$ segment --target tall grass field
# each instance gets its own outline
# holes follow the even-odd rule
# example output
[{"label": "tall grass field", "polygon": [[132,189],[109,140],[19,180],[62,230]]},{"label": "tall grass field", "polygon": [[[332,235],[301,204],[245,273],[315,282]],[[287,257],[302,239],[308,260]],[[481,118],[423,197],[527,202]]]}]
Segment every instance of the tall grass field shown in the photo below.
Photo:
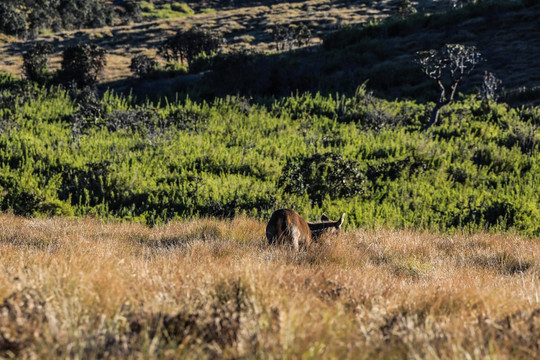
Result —
[{"label": "tall grass field", "polygon": [[92,219],[39,219],[0,215],[0,358],[275,358],[396,359],[413,358],[436,359],[534,359],[539,355],[540,306],[539,302],[540,244],[517,235],[469,234],[459,233],[448,235],[408,230],[349,230],[336,237],[327,237],[306,251],[296,253],[284,247],[267,247],[264,232],[265,223],[241,216],[228,220],[203,219],[172,222],[151,228],[135,223],[106,223]]}]

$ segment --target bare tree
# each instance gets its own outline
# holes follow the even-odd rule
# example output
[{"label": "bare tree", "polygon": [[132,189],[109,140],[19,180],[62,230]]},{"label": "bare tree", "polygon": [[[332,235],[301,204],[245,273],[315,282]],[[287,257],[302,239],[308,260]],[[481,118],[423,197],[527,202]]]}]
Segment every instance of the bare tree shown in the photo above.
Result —
[{"label": "bare tree", "polygon": [[436,81],[440,89],[439,99],[434,108],[429,122],[425,125],[425,130],[437,123],[441,108],[453,101],[456,91],[458,85],[465,75],[467,77],[481,60],[481,54],[477,51],[475,47],[458,44],[447,44],[439,50],[430,50],[417,52],[418,57],[417,60],[425,74]]},{"label": "bare tree", "polygon": [[484,101],[497,101],[498,96],[497,95],[497,90],[502,81],[496,77],[493,73],[486,71],[484,73],[483,82],[480,94],[480,98]]}]

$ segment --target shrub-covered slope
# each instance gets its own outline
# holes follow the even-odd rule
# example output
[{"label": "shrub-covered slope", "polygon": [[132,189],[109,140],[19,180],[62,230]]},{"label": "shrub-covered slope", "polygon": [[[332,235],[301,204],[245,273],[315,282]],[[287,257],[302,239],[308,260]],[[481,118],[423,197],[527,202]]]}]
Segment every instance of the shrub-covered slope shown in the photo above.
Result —
[{"label": "shrub-covered slope", "polygon": [[540,68],[537,59],[540,52],[540,44],[537,40],[540,36],[540,3],[528,1],[481,1],[453,10],[430,13],[419,13],[404,19],[389,16],[383,20],[366,21],[357,26],[347,26],[326,36],[322,48],[306,49],[286,54],[261,55],[246,57],[218,56],[209,67],[211,71],[196,84],[195,89],[203,88],[207,92],[206,96],[239,93],[257,95],[288,95],[296,90],[353,93],[358,84],[369,81],[369,86],[379,95],[390,99],[399,98],[409,98],[421,101],[438,99],[438,88],[436,83],[428,79],[415,62],[418,51],[441,48],[446,44],[457,43],[474,47],[480,52],[483,61],[472,74],[463,80],[458,90],[465,93],[477,93],[482,84],[484,71],[489,71],[502,81],[501,94],[506,101],[516,104],[540,104]]},{"label": "shrub-covered slope", "polygon": [[[503,99],[514,104],[532,103],[538,105],[540,84],[538,63],[540,6],[538,2],[527,0],[496,1],[490,0],[480,1],[452,10],[441,2],[422,1],[417,4],[418,14],[400,20],[396,15],[397,2],[383,0],[365,3],[350,3],[346,1],[308,0],[290,4],[281,3],[271,6],[255,6],[250,2],[237,3],[239,7],[187,17],[155,21],[138,24],[50,34],[45,34],[37,39],[50,43],[55,47],[50,61],[53,69],[59,67],[62,50],[80,42],[90,42],[103,47],[109,51],[107,66],[100,80],[106,86],[128,92],[132,88],[144,97],[145,92],[160,93],[188,92],[195,96],[213,97],[231,94],[287,96],[296,90],[331,93],[336,92],[352,94],[359,84],[369,79],[369,86],[380,96],[391,98],[412,98],[418,101],[433,100],[437,97],[437,86],[427,80],[414,60],[416,51],[439,48],[447,43],[458,43],[477,47],[485,60],[469,78],[464,79],[458,91],[473,93],[481,86],[484,70],[490,71],[502,80]],[[250,55],[223,56],[197,64],[191,71],[212,70],[202,77],[196,75],[182,76],[172,72],[165,78],[134,79],[129,69],[131,57],[142,54],[157,58],[156,52],[162,42],[177,31],[198,26],[221,32],[227,40],[224,52],[229,53],[242,48]],[[276,52],[277,45],[273,36],[276,25],[296,26],[305,25],[311,30],[310,47],[290,52]],[[20,75],[22,67],[22,54],[30,49],[33,42],[9,41],[1,46],[0,69]],[[193,84],[194,77],[202,80]]]},{"label": "shrub-covered slope", "polygon": [[351,226],[415,227],[442,230],[457,228],[511,230],[534,236],[540,235],[539,172],[540,168],[539,133],[540,114],[538,108],[515,109],[503,104],[486,103],[470,98],[447,107],[442,114],[441,125],[428,132],[421,131],[430,107],[409,101],[393,102],[376,99],[362,86],[353,97],[311,95],[307,94],[285,98],[269,106],[252,105],[244,98],[227,98],[208,103],[197,103],[187,100],[157,104],[136,105],[133,99],[108,93],[100,100],[89,92],[39,89],[4,75],[1,82],[0,175],[0,205],[3,210],[25,215],[54,214],[133,218],[150,224],[177,217],[206,216],[232,216],[241,213],[262,217],[279,207],[293,207],[309,218],[319,217],[321,209],[334,216],[346,211]]}]

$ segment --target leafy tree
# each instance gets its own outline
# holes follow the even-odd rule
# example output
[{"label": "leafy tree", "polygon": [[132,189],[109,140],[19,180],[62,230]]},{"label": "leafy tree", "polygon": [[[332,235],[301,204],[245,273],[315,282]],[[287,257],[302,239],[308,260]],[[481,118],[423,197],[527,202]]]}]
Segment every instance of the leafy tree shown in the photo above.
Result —
[{"label": "leafy tree", "polygon": [[106,65],[106,50],[94,44],[88,44],[82,43],[66,49],[63,54],[62,67],[61,73],[63,78],[68,81],[73,81],[79,86],[87,86],[95,84],[98,76]]},{"label": "leafy tree", "polygon": [[399,0],[398,3],[397,12],[398,10],[398,15],[403,19],[404,19],[416,13],[417,12],[412,3],[410,0]]},{"label": "leafy tree", "polygon": [[311,31],[308,26],[303,23],[302,22],[299,26],[291,25],[288,28],[283,25],[277,25],[272,29],[272,33],[273,39],[276,45],[276,51],[283,51],[287,46],[290,51],[293,47],[295,45],[299,47],[308,45],[311,38]]},{"label": "leafy tree", "polygon": [[285,192],[300,195],[307,193],[312,203],[321,205],[326,196],[334,199],[339,198],[350,197],[364,192],[366,178],[360,168],[360,164],[355,161],[345,159],[338,153],[329,152],[322,154],[315,154],[309,157],[302,159],[296,159],[288,163],[283,170],[283,174],[279,180],[279,185]]},{"label": "leafy tree", "polygon": [[29,29],[35,36],[39,31],[40,29],[49,28],[53,29],[53,31],[59,31],[62,27],[62,21],[58,12],[58,8],[60,5],[61,0],[38,0],[36,1],[26,0],[24,4],[27,10],[27,20],[29,25]]},{"label": "leafy tree", "polygon": [[48,80],[50,76],[48,68],[48,55],[52,54],[53,48],[50,43],[41,42],[35,44],[30,50],[23,54],[23,71],[26,78],[37,83],[44,84]]},{"label": "leafy tree", "polygon": [[288,32],[286,27],[282,25],[276,25],[272,30],[272,35],[274,43],[275,42],[277,51],[284,50],[285,48],[285,44],[288,36]]},{"label": "leafy tree", "polygon": [[114,21],[114,11],[112,7],[106,4],[106,2],[95,0],[64,0],[59,3],[58,10],[64,28],[68,29],[88,27],[102,27],[108,25],[112,25]]},{"label": "leafy tree", "polygon": [[0,31],[4,32],[5,34],[19,36],[25,33],[27,25],[25,14],[18,8],[12,4],[8,2],[2,2],[0,5]]},{"label": "leafy tree", "polygon": [[137,55],[131,59],[130,70],[136,75],[140,77],[145,77],[151,73],[157,68],[158,64],[156,60],[146,55]]},{"label": "leafy tree", "polygon": [[441,50],[430,50],[417,52],[418,57],[417,61],[425,75],[437,82],[440,90],[439,98],[432,112],[430,120],[425,128],[426,130],[437,123],[441,108],[454,100],[457,87],[464,76],[468,76],[473,71],[475,67],[481,60],[481,54],[477,51],[475,47],[458,44],[446,44]]},{"label": "leafy tree", "polygon": [[122,15],[123,18],[129,22],[131,21],[135,21],[136,22],[142,20],[142,12],[141,7],[139,2],[134,0],[128,0],[124,2],[124,12]]},{"label": "leafy tree", "polygon": [[224,38],[219,34],[210,30],[197,27],[194,27],[186,31],[179,30],[174,36],[167,39],[158,49],[158,54],[163,57],[166,61],[177,61],[190,63],[198,55],[204,53],[209,54],[218,51],[221,46],[224,42]]},{"label": "leafy tree", "polygon": [[[63,28],[69,29],[87,27],[100,27],[113,24],[115,16],[114,8],[109,1],[95,0],[5,0],[0,3],[0,31],[8,34],[20,36],[29,34],[36,35],[40,29],[46,28],[50,28],[57,31]],[[131,14],[135,11],[129,1],[125,5],[126,12],[131,11]]]},{"label": "leafy tree", "polygon": [[295,29],[294,34],[294,38],[296,43],[299,47],[308,45],[311,38],[311,31],[308,26],[303,23],[302,23]]}]

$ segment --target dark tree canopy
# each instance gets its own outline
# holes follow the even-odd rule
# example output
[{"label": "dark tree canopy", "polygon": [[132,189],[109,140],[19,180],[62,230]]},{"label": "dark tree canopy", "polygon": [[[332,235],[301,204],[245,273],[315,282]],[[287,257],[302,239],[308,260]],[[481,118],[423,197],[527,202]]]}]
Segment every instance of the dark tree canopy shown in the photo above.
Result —
[{"label": "dark tree canopy", "polygon": [[71,29],[100,27],[114,24],[116,15],[124,15],[131,18],[137,19],[137,4],[132,1],[126,1],[124,5],[124,14],[116,14],[111,2],[99,0],[3,0],[0,4],[0,32],[21,37],[31,37],[37,35],[41,29],[48,28],[57,31],[64,29]]},{"label": "dark tree canopy", "polygon": [[219,34],[210,30],[197,27],[193,27],[186,31],[180,30],[173,36],[169,38],[162,44],[158,50],[158,54],[163,57],[166,61],[177,61],[190,63],[197,56],[203,53],[209,54],[218,51],[221,46],[224,42],[224,38]]},{"label": "dark tree canopy", "polygon": [[106,50],[94,44],[87,44],[83,43],[66,49],[63,54],[62,67],[61,74],[64,80],[69,81],[73,81],[79,86],[87,86],[95,84],[98,76],[106,65]]},{"label": "dark tree canopy", "polygon": [[52,45],[48,43],[41,42],[35,44],[30,50],[23,54],[23,71],[26,78],[32,81],[42,84],[46,82],[49,78],[48,61],[48,56],[52,53],[53,49]]},{"label": "dark tree canopy", "polygon": [[131,59],[130,70],[136,75],[140,77],[144,77],[148,75],[153,72],[157,68],[158,64],[156,60],[146,55],[140,54],[142,55],[137,55]]}]

